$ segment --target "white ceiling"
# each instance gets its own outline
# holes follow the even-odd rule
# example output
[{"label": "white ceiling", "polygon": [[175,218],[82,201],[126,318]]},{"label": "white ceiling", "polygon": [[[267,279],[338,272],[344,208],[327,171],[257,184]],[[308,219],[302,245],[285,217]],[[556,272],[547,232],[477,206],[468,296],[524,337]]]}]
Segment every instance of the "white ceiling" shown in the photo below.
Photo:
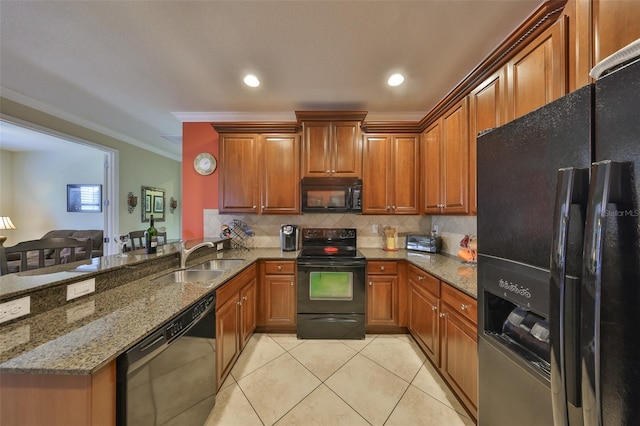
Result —
[{"label": "white ceiling", "polygon": [[[0,0],[0,95],[173,158],[181,158],[181,146],[169,139],[180,140],[182,121],[276,120],[295,121],[294,110],[353,109],[370,111],[366,120],[418,121],[542,3],[538,0],[297,1],[14,1]],[[407,75],[404,85],[394,88],[386,86],[387,76],[398,71]],[[248,72],[256,74],[263,83],[254,90],[243,85],[242,78]]]}]

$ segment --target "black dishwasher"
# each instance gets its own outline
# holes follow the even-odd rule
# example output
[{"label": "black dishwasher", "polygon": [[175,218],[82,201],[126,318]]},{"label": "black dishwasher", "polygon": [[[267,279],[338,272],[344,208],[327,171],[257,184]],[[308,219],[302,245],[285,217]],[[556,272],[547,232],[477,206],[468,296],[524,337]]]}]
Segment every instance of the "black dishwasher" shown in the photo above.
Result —
[{"label": "black dishwasher", "polygon": [[216,385],[215,294],[210,294],[172,320],[166,323],[122,355],[117,358],[117,424],[121,426],[152,425],[203,425],[214,406]]}]

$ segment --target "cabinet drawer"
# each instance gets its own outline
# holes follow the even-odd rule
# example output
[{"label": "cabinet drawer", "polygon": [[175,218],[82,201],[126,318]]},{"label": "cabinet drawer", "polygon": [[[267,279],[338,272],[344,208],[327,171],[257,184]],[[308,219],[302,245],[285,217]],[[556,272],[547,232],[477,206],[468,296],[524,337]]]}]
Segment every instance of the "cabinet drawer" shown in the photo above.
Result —
[{"label": "cabinet drawer", "polygon": [[367,261],[367,273],[374,275],[374,274],[381,275],[394,275],[398,273],[398,265],[396,261]]},{"label": "cabinet drawer", "polygon": [[442,286],[442,294],[441,298],[442,302],[447,304],[454,310],[474,323],[477,324],[477,301],[470,296],[446,284]]},{"label": "cabinet drawer", "polygon": [[433,295],[439,298],[440,296],[440,283],[439,279],[412,265],[410,265],[408,275],[409,273],[409,281],[417,284],[429,292]]},{"label": "cabinet drawer", "polygon": [[265,261],[265,274],[269,275],[276,274],[295,274],[295,261]]}]

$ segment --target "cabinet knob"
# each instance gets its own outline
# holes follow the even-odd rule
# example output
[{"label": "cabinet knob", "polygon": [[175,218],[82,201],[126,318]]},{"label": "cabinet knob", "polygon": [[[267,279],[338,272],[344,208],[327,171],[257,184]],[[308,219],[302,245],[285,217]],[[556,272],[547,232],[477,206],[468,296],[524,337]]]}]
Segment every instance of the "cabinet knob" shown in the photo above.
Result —
[{"label": "cabinet knob", "polygon": [[253,209],[257,209],[255,208],[258,206],[254,205],[252,207]]},{"label": "cabinet knob", "polygon": [[444,313],[440,313],[439,316],[441,318],[442,318],[446,315]]},{"label": "cabinet knob", "polygon": [[279,271],[282,270],[282,266],[280,265],[278,265],[277,268]]},{"label": "cabinet knob", "polygon": [[243,299],[244,300],[248,300],[248,297],[247,296],[243,296],[242,300]]},{"label": "cabinet knob", "polygon": [[372,282],[370,280],[369,285],[370,286],[372,286]]},{"label": "cabinet knob", "polygon": [[335,170],[331,170],[332,173],[335,173],[337,171]]},{"label": "cabinet knob", "polygon": [[423,276],[418,276],[418,280],[421,281],[426,277]]},{"label": "cabinet knob", "polygon": [[431,310],[432,308],[432,311],[436,311],[437,310],[437,306],[432,306]]},{"label": "cabinet knob", "polygon": [[294,282],[292,280],[290,283],[291,286],[294,286]]},{"label": "cabinet knob", "polygon": [[460,308],[462,309],[460,310],[467,311],[469,307],[469,305],[461,304]]},{"label": "cabinet knob", "polygon": [[242,305],[242,302],[238,301],[237,303],[236,301],[237,305],[240,305],[238,306]]},{"label": "cabinet knob", "polygon": [[385,267],[384,266],[380,266],[380,270],[383,271],[385,270]]},{"label": "cabinet knob", "polygon": [[326,170],[326,173],[331,173],[331,170]]},{"label": "cabinet knob", "polygon": [[392,206],[392,209],[395,210],[396,208],[396,206]]},{"label": "cabinet knob", "polygon": [[263,206],[262,204],[261,209],[264,210],[265,208],[264,204]]}]

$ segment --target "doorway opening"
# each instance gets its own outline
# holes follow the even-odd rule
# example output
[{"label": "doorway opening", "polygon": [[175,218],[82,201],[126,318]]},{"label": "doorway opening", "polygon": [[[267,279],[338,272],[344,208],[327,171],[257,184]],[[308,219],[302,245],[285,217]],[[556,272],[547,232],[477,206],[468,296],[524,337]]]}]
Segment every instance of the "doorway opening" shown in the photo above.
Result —
[{"label": "doorway opening", "polygon": [[[96,169],[92,175],[92,182],[66,182],[70,178],[64,172],[52,174],[49,180],[58,179],[55,183],[55,188],[65,188],[68,183],[89,183],[102,185],[102,213],[90,213],[102,215],[103,243],[103,252],[104,256],[116,253],[117,248],[111,242],[111,237],[118,228],[119,218],[119,212],[118,151],[104,146],[12,117],[2,114],[0,118],[0,150],[12,152],[22,158],[24,153],[41,153],[40,158],[46,157],[46,152],[53,152],[59,154],[65,151],[91,153],[92,158],[100,158],[95,162],[103,167],[103,174]],[[22,193],[7,199],[3,198],[3,214],[13,215],[17,217],[21,215],[20,209],[24,214],[24,208],[18,205],[20,201],[13,198],[22,198]],[[29,167],[20,167],[13,182],[13,186],[24,187],[20,173],[28,173]],[[42,203],[41,209],[46,210],[46,203]],[[18,191],[17,187],[11,191]],[[48,215],[56,217],[49,212]],[[23,214],[28,221],[28,216]],[[56,166],[51,164],[52,169]]]}]

